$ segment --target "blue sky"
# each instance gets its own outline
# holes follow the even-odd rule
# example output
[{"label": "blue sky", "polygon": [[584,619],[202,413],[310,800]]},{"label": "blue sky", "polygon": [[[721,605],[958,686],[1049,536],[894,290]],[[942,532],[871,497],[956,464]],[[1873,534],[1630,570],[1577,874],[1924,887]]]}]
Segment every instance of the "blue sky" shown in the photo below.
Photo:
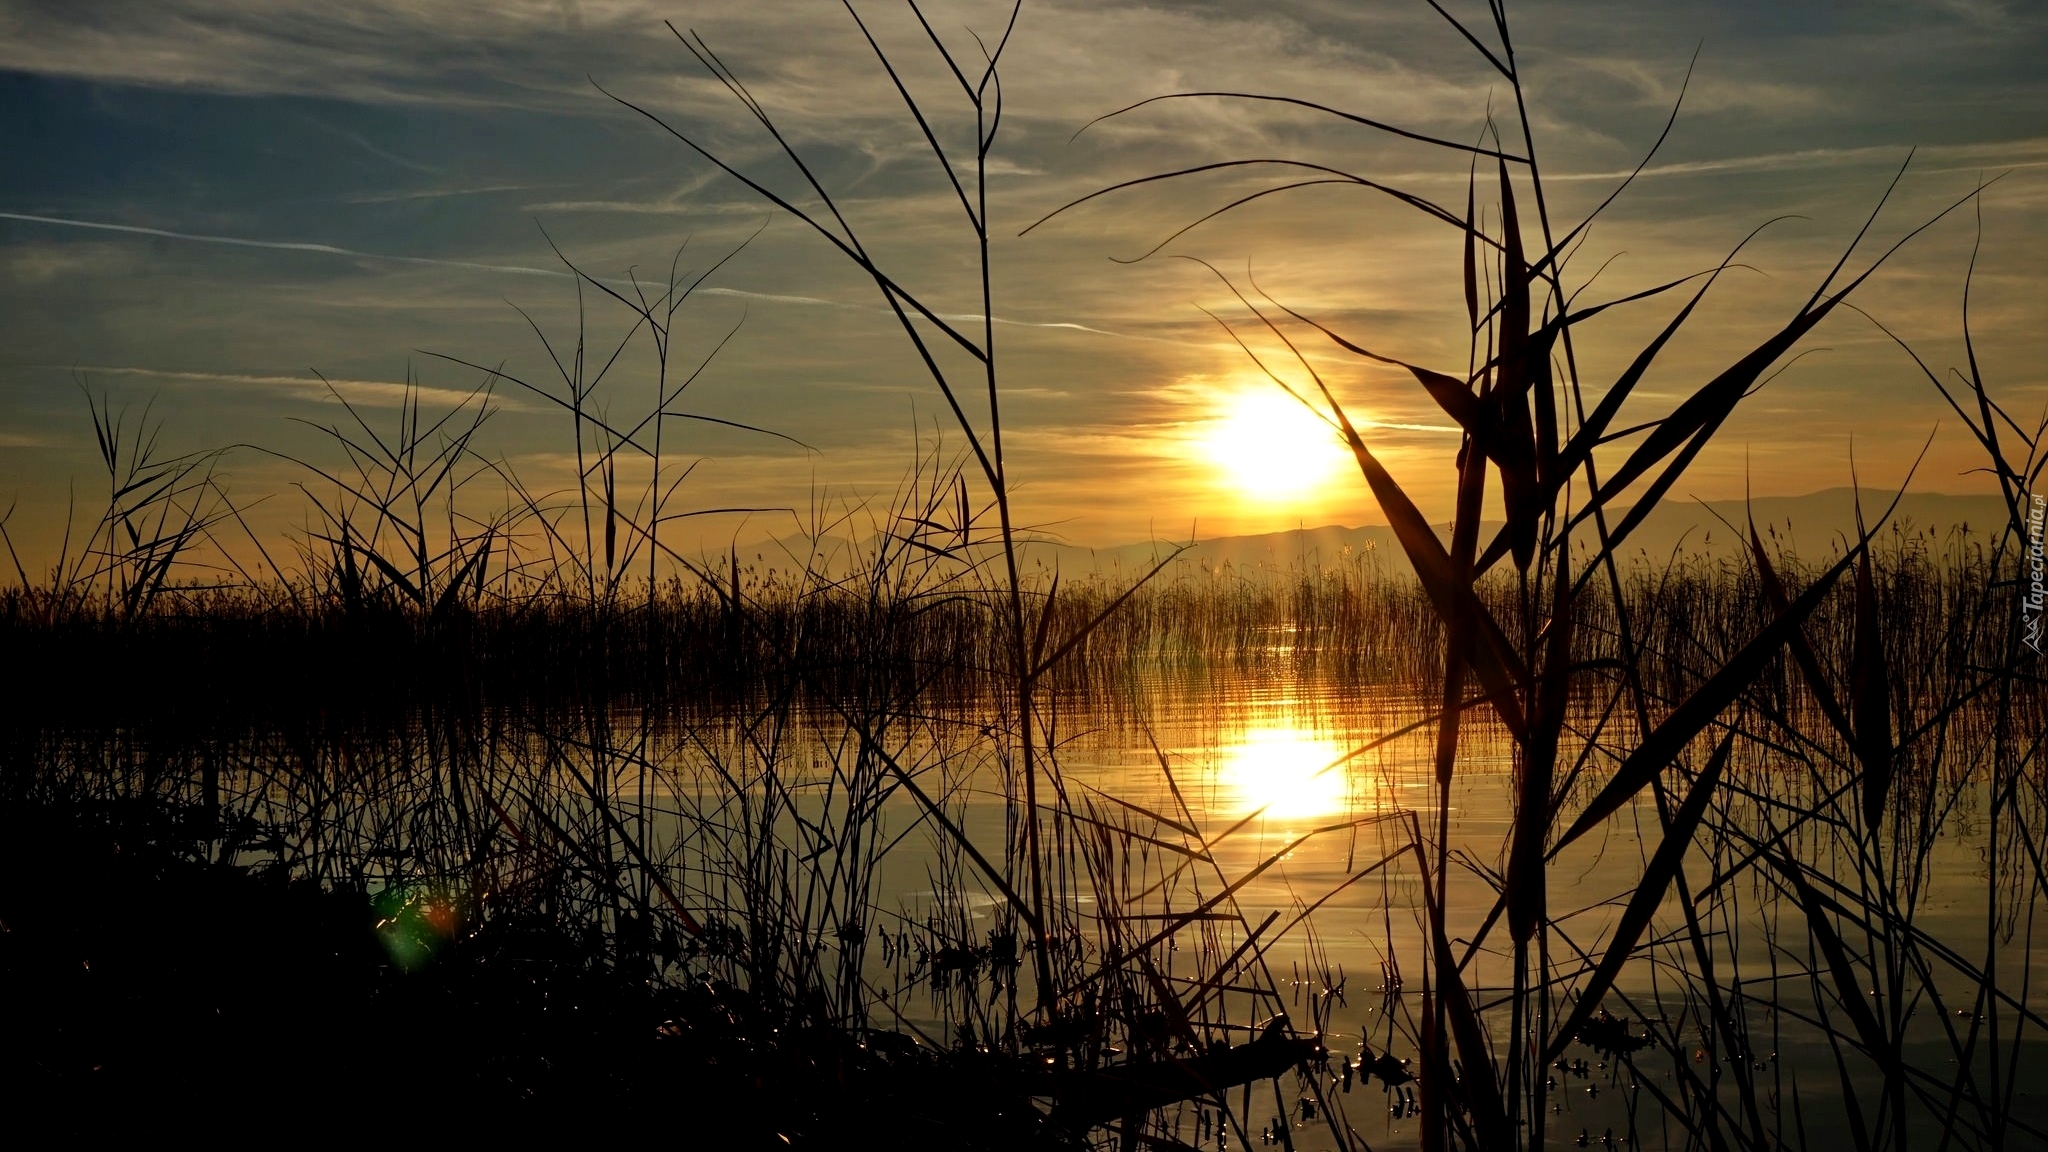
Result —
[{"label": "blue sky", "polygon": [[[851,18],[837,3],[311,3],[181,0],[141,3],[0,3],[0,503],[18,504],[10,529],[33,550],[54,545],[73,482],[86,505],[97,483],[81,382],[154,407],[173,446],[255,444],[317,459],[327,447],[304,423],[339,419],[316,369],[375,420],[388,417],[409,370],[442,400],[480,379],[436,352],[543,380],[548,356],[520,310],[559,342],[574,337],[577,294],[547,242],[608,283],[664,271],[687,238],[684,267],[703,268],[769,224],[683,311],[677,358],[693,361],[738,327],[690,393],[693,411],[774,430],[807,446],[713,424],[678,429],[682,450],[705,459],[683,489],[685,503],[809,507],[817,493],[887,494],[943,409],[871,287],[826,248],[592,85],[641,102],[783,188],[793,175],[661,24],[695,28],[749,82],[876,245],[947,313],[977,310],[957,208]],[[1506,89],[1421,0],[1415,3],[1026,3],[1004,66],[1006,115],[989,183],[1008,424],[1024,517],[1086,544],[1378,519],[1356,478],[1290,496],[1248,498],[1210,455],[1236,393],[1265,386],[1203,307],[1230,316],[1231,298],[1197,265],[1167,257],[1117,264],[1272,176],[1224,175],[1118,194],[1016,237],[1050,208],[1120,179],[1212,160],[1277,155],[1339,165],[1461,203],[1462,161],[1297,110],[1202,100],[1152,107],[1073,136],[1090,118],[1159,93],[1219,87],[1300,96],[1428,133],[1474,140]],[[1656,139],[1695,48],[1700,56],[1677,128],[1650,170],[1602,219],[1572,269],[1598,299],[1709,266],[1758,222],[1798,213],[1767,231],[1646,391],[1668,403],[1789,317],[1848,241],[1911,148],[1920,152],[1872,235],[1885,245],[1991,174],[1973,315],[1988,373],[2023,412],[2048,400],[2042,300],[2048,299],[2048,14],[2038,4],[1957,3],[1559,3],[1510,6],[1556,217],[1575,221]],[[1456,234],[1352,188],[1275,195],[1175,241],[1165,253],[1198,256],[1391,353],[1456,369],[1464,360]],[[1810,355],[1749,401],[1677,493],[1804,492],[1847,482],[1852,453],[1865,484],[1895,481],[1946,412],[1930,388],[1866,320],[1843,315],[1813,335]],[[1868,286],[1861,303],[1942,366],[1960,361],[1958,304],[1973,228],[1966,212],[1926,232]],[[1421,393],[1396,375],[1318,349],[1316,359],[1426,506],[1447,494],[1453,447]],[[487,445],[539,488],[572,482],[564,420],[504,388]],[[302,517],[293,464],[238,448],[222,468],[262,531],[285,531]],[[877,1],[859,8],[957,143],[959,122],[906,9]],[[1669,311],[1658,303],[1626,314],[1584,349],[1588,384],[1597,388]],[[1966,444],[1950,416],[1915,486],[1977,491]],[[1006,5],[928,3],[940,34],[971,53],[965,28],[999,34]],[[629,356],[605,402],[621,413],[644,408],[646,362]],[[788,519],[699,521],[705,538],[787,531]],[[619,331],[619,313],[591,305],[592,340]]]}]

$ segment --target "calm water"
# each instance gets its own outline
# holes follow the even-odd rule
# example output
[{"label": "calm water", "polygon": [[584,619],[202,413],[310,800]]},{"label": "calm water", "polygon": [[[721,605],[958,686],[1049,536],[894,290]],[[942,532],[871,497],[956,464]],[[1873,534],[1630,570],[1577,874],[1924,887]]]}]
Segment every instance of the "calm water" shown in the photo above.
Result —
[{"label": "calm water", "polygon": [[[1423,888],[1407,844],[1410,809],[1434,832],[1433,731],[1427,727],[1357,758],[1345,755],[1428,711],[1415,696],[1279,676],[1243,675],[1206,681],[1160,680],[1139,694],[1145,704],[1112,712],[1056,700],[1058,763],[1070,800],[1085,813],[1179,841],[1117,800],[1194,827],[1211,846],[1215,868],[1151,849],[1123,864],[1140,912],[1183,911],[1265,864],[1219,911],[1239,912],[1247,924],[1279,915],[1264,937],[1264,970],[1240,970],[1234,985],[1277,989],[1278,999],[1249,990],[1209,999],[1213,1033],[1241,1042],[1258,1023],[1282,1011],[1304,1028],[1321,1011],[1329,1050],[1354,1059],[1365,1050],[1412,1059],[1424,952]],[[1796,906],[1775,901],[1754,871],[1730,882],[1727,902],[1700,906],[1720,986],[1739,984],[1764,1129],[1824,1144],[1845,1136],[1841,1082],[1825,1035],[1802,1019],[1815,1013],[1805,924]],[[1648,796],[1552,863],[1549,892],[1556,948],[1596,955],[1662,833]],[[1510,831],[1510,766],[1507,742],[1480,732],[1466,743],[1450,798],[1453,864],[1447,885],[1452,938],[1461,953],[1496,900],[1484,872],[1501,868]],[[1564,1057],[1587,1065],[1554,1071],[1549,1137],[1569,1148],[1583,1130],[1594,1147],[1611,1128],[1618,1148],[1632,1127],[1642,1147],[1683,1147],[1682,1133],[1662,1126],[1655,1092],[1678,1093],[1669,1057],[1646,1051],[1638,1060],[1651,1083],[1634,1088],[1627,1072],[1577,1044]],[[1984,835],[1967,796],[1928,858],[1936,879],[1916,910],[1914,926],[1980,963],[1987,949],[1988,901],[2006,890],[1987,883]],[[1605,1005],[1618,1016],[1671,1020],[1688,1040],[1699,1077],[1711,1080],[1718,1062],[1736,1058],[1701,1029],[1704,1007],[1685,992],[1699,958],[1673,935],[1625,971]],[[1413,1147],[1416,1122],[1378,1082],[1342,1090],[1339,1080],[1328,1086],[1349,1124],[1375,1147]],[[932,915],[931,840],[913,834],[881,865],[878,900],[915,920]],[[1243,939],[1242,923],[1224,922],[1187,929],[1158,962],[1164,979],[1181,988]],[[1498,1051],[1508,1040],[1506,932],[1497,927],[1467,973]],[[2048,999],[2021,971],[2048,963],[2048,936],[2027,923],[1996,947],[2002,987],[2040,1012]],[[1954,1068],[1945,1026],[1970,1025],[1923,1008],[1909,1023],[1907,1053],[1944,1095]],[[2019,1089],[2015,1114],[2043,1123],[2048,1048],[2030,1049],[2027,1059],[1996,1074]],[[991,852],[1004,842],[1002,798],[986,787],[966,790],[964,827]],[[1251,1138],[1283,1108],[1293,1114],[1296,1148],[1328,1145],[1321,1123],[1302,1122],[1297,1099],[1273,1100],[1263,1084],[1248,1111]],[[930,1000],[909,988],[894,1001],[910,1026],[944,1035]],[[995,924],[999,901],[985,894],[960,910],[972,925]],[[1695,846],[1685,876],[1694,889],[1708,882],[1717,862]],[[1668,896],[1651,933],[1680,933],[1683,910]],[[1723,1077],[1720,1099],[1740,1115],[1733,1079]],[[1876,1079],[1857,1084],[1866,1112],[1875,1107]],[[1205,1134],[1188,1108],[1181,1139]],[[1576,982],[1577,968],[1554,951],[1553,962]],[[888,817],[901,826],[915,811],[899,804]],[[1963,986],[1936,975],[1945,993],[1958,998]],[[1081,915],[1099,915],[1082,885]],[[892,975],[871,958],[878,984]],[[1870,1066],[1852,1051],[1851,1069]]]}]

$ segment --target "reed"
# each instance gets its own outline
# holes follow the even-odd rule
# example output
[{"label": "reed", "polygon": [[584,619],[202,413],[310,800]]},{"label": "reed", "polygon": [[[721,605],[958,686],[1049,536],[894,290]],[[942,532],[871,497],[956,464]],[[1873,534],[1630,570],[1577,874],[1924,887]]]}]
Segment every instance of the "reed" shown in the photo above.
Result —
[{"label": "reed", "polygon": [[[1290,188],[1338,181],[1387,195],[1463,237],[1463,264],[1444,279],[1464,286],[1471,358],[1461,373],[1405,363],[1220,275],[1252,325],[1294,355],[1292,374],[1248,355],[1346,442],[1438,615],[1444,635],[1433,813],[1416,813],[1409,845],[1424,888],[1423,1004],[1405,1033],[1420,1055],[1422,1147],[1535,1148],[1557,1138],[1547,1115],[1566,1051],[1590,1043],[1627,1070],[1627,1091],[1652,1098],[1657,1133],[1688,1146],[1773,1148],[1808,1139],[1796,1079],[1790,1125],[1757,1028],[1795,1018],[1831,1046],[1840,1111],[1826,1122],[1860,1147],[1993,1146],[2044,1135],[2008,1111],[2021,1049],[2009,1027],[1954,1029],[1949,1016],[2034,1019],[2033,1010],[1999,990],[1997,945],[1960,953],[1914,926],[1943,819],[1975,795],[2008,821],[2033,738],[2012,739],[2014,686],[2025,681],[2011,596],[2022,496],[2038,478],[2040,427],[2018,426],[1990,396],[1974,360],[1953,405],[1981,441],[2012,516],[1983,552],[1952,559],[1953,583],[1926,583],[1924,541],[1896,542],[1887,579],[1877,576],[1878,514],[1834,561],[1789,577],[1756,536],[1746,569],[1664,571],[1632,587],[1616,558],[1629,535],[1685,472],[1748,391],[1874,274],[1897,246],[1845,273],[1870,224],[1782,327],[1666,410],[1618,419],[1641,381],[1732,261],[1630,297],[1580,305],[1564,276],[1574,245],[1629,180],[1577,225],[1553,229],[1519,64],[1502,5],[1475,27],[1432,5],[1514,93],[1513,116],[1476,145],[1434,138],[1289,96],[1195,91],[1154,98],[1279,101],[1447,151],[1473,164],[1463,211],[1363,175],[1290,160],[1208,164],[1125,181],[1055,211],[1150,182],[1275,163],[1311,176],[1240,198],[1215,214]],[[1407,371],[1463,432],[1450,541],[1438,536],[1298,345],[1313,340]],[[1513,756],[1512,829],[1496,855],[1453,851],[1451,807],[1473,724],[1482,720],[1505,731]],[[1551,900],[1559,861],[1633,810],[1651,822],[1640,882],[1608,903],[1562,911]],[[1614,381],[1583,379],[1573,343],[1606,312],[1682,293],[1683,304]],[[1907,1038],[1921,1005],[1939,1006],[1947,1042],[1936,1065],[1916,1062]],[[1762,787],[1732,767],[1747,753],[1809,777],[1805,788]],[[1765,933],[1772,977],[1759,988],[1743,978],[1742,931]],[[1991,877],[1986,888],[2032,915],[2039,881]],[[1493,907],[1455,907],[1452,873],[1469,872]],[[1488,534],[1480,519],[1489,480],[1499,483],[1507,523]],[[1590,734],[1575,725],[1573,701],[1590,694],[1608,701]],[[1610,1004],[1644,1020],[1649,1035],[1631,1038]],[[1649,999],[1622,989],[1629,971],[1650,976]],[[1784,991],[1787,970],[1808,981],[1805,998]],[[1481,216],[1480,169],[1498,190]],[[1701,595],[1701,583],[1726,583],[1733,594]]]}]

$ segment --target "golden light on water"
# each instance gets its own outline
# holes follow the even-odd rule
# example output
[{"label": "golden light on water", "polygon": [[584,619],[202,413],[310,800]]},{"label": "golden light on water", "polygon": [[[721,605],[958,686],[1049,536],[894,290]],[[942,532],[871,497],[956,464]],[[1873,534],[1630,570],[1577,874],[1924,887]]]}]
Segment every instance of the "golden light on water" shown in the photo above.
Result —
[{"label": "golden light on water", "polygon": [[1236,742],[1220,749],[1217,777],[1227,804],[1241,814],[1264,809],[1264,816],[1275,819],[1304,819],[1340,815],[1350,803],[1350,775],[1345,764],[1332,765],[1349,750],[1335,742],[1287,725],[1248,729]]},{"label": "golden light on water", "polygon": [[1331,429],[1294,398],[1270,382],[1248,384],[1222,397],[1216,417],[1209,423],[1199,441],[1198,450],[1234,493],[1248,500],[1266,502],[1299,499],[1339,480],[1347,474],[1353,463]]}]

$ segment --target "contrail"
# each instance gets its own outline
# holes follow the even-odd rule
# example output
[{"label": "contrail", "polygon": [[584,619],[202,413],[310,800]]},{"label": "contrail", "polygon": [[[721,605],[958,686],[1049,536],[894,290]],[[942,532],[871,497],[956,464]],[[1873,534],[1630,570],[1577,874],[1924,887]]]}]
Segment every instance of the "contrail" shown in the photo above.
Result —
[{"label": "contrail", "polygon": [[510,274],[565,277],[571,273],[556,270],[374,253],[311,242],[271,241],[203,234],[194,234],[155,228],[0,211],[0,218],[42,224],[156,237],[194,242],[358,258],[418,265],[439,266]]},{"label": "contrail", "polygon": [[[239,237],[190,233],[142,226],[0,211],[0,219],[203,243],[488,272],[527,276],[573,278],[573,273],[563,270],[377,253],[312,242],[259,240]],[[722,287],[699,288],[699,293],[778,303],[851,309],[882,315],[893,315],[888,310],[807,296],[761,293]],[[1075,331],[1124,339],[1143,339],[1070,322],[1029,322],[996,317],[995,323],[1011,326]],[[947,315],[948,321],[981,322],[981,315]],[[630,281],[612,279],[605,282],[615,287],[630,287]]]}]

